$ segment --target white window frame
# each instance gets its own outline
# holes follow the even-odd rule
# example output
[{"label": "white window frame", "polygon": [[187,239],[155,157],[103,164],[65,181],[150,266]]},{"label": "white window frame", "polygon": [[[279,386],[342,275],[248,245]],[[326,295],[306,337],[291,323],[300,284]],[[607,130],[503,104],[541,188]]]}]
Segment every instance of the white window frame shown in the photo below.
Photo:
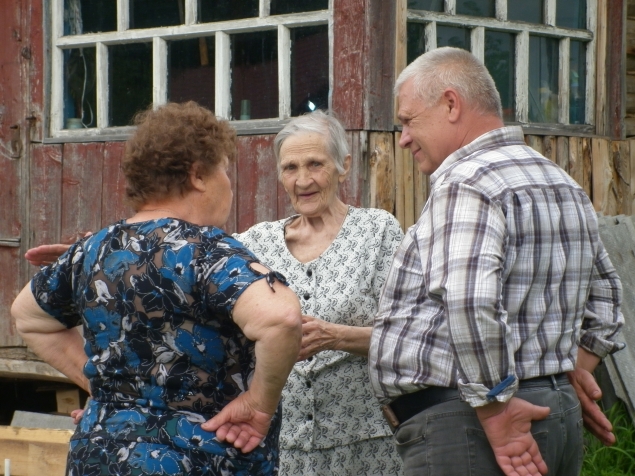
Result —
[{"label": "white window frame", "polygon": [[[197,23],[198,13],[198,0],[185,0],[185,21],[183,25],[142,29],[130,29],[128,16],[130,0],[117,0],[117,31],[64,36],[64,0],[51,1],[51,62],[49,134],[51,138],[89,140],[93,138],[101,139],[105,136],[129,135],[134,128],[127,126],[108,126],[108,46],[143,42],[152,43],[153,105],[158,106],[167,102],[168,53],[167,42],[205,36],[215,36],[215,115],[226,119],[230,118],[231,94],[231,49],[230,34],[272,30],[278,30],[278,66],[279,114],[277,118],[240,121],[231,121],[237,129],[264,132],[278,130],[291,115],[291,86],[290,82],[291,52],[290,28],[328,25],[329,49],[329,58],[332,58],[333,0],[329,0],[328,10],[270,16],[270,0],[259,0],[259,17],[211,23]],[[83,47],[96,48],[96,127],[77,129],[64,129],[64,50]],[[329,89],[332,89],[332,61],[329,60]],[[329,107],[332,98],[329,93]]]},{"label": "white window frame", "polygon": [[[595,77],[597,14],[597,0],[587,0],[587,30],[556,27],[556,0],[544,0],[544,24],[536,24],[507,20],[507,0],[495,0],[495,18],[474,17],[456,14],[456,0],[445,0],[444,13],[416,10],[407,10],[407,22],[425,23],[425,50],[429,51],[436,48],[436,28],[438,24],[471,28],[470,48],[473,54],[482,60],[484,59],[484,37],[485,29],[512,33],[516,35],[515,50],[515,106],[516,122],[536,128],[555,126],[561,128],[565,126],[569,129],[587,129],[595,124]],[[559,39],[559,60],[558,123],[529,123],[529,96],[528,92],[529,70],[529,35],[538,35]],[[586,41],[586,83],[585,124],[569,124],[569,74],[570,44],[571,39]]]}]

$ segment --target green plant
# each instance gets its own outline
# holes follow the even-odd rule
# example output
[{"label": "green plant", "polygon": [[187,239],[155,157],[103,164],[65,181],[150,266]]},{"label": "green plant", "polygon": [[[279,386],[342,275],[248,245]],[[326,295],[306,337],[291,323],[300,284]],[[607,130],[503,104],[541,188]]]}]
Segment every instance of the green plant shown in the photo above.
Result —
[{"label": "green plant", "polygon": [[585,430],[585,452],[581,476],[618,476],[635,474],[635,426],[623,402],[618,402],[609,409],[607,415],[613,426],[617,441],[612,447],[604,447],[598,440]]}]

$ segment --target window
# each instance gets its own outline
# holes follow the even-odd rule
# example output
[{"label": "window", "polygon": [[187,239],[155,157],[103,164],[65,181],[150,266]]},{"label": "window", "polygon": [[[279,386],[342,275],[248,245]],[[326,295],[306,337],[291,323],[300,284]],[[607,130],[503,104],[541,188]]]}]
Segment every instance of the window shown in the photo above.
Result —
[{"label": "window", "polygon": [[330,86],[329,79],[329,0],[64,0],[51,3],[52,41],[50,130],[53,137],[109,135],[126,131],[135,113],[153,104],[193,100],[215,111],[216,115],[235,121],[246,121],[251,128],[276,127],[280,120],[315,109],[328,107]]},{"label": "window", "polygon": [[493,77],[501,96],[505,121],[514,122],[563,126],[593,124],[595,47],[594,42],[597,0],[462,0],[408,0],[407,57],[408,64],[424,52],[443,46],[453,46],[469,50],[483,61]]}]

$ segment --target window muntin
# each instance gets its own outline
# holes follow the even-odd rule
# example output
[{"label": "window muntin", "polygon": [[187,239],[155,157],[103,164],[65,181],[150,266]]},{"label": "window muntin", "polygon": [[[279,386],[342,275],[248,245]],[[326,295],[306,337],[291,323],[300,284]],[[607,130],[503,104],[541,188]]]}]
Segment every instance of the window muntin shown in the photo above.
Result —
[{"label": "window muntin", "polygon": [[[505,122],[530,123],[549,126],[590,125],[594,124],[594,42],[597,0],[527,0],[523,2],[499,0],[495,2],[495,18],[458,14],[460,0],[445,0],[441,12],[426,10],[437,6],[433,1],[419,0],[408,0],[407,49],[406,56],[408,64],[424,52],[449,44],[468,49],[484,61],[494,79],[501,94]],[[466,29],[469,34],[456,41],[459,36],[442,34],[450,26]],[[543,53],[549,55],[549,60],[542,59],[540,65],[531,51],[537,49],[542,41]],[[562,2],[572,8],[564,15]]]},{"label": "window muntin", "polygon": [[[65,0],[51,3],[52,40],[50,135],[58,137],[82,135],[110,135],[131,122],[137,106],[192,99],[212,108],[217,115],[239,121],[247,99],[251,128],[270,128],[307,107],[309,100],[317,108],[327,108],[330,94],[329,54],[330,46],[328,27],[331,18],[327,0],[288,0],[284,1],[264,0],[237,2],[230,0],[165,0],[165,9],[158,9],[139,26],[139,16],[134,10],[149,0]],[[235,49],[242,39],[252,34],[268,39],[258,64],[268,71],[267,81],[258,83],[255,75],[243,74],[245,58],[239,59]],[[80,67],[69,73],[68,64],[72,50],[94,50],[91,62],[87,62],[87,73]],[[93,89],[84,91],[83,111],[72,96],[68,84],[70,80],[83,83],[84,76]],[[83,24],[96,25],[93,4],[103,10],[114,5],[114,14],[105,15],[104,25],[97,25],[90,32],[83,29]],[[241,97],[248,88],[233,82],[242,76],[251,84],[251,94],[258,93],[254,98]],[[124,81],[129,72],[134,73],[139,82]],[[187,87],[187,81],[203,81],[198,88]],[[144,62],[129,69],[124,66],[136,61]],[[69,126],[67,119],[82,119]],[[110,22],[115,29],[100,28]],[[313,49],[306,46],[311,41],[316,41]],[[294,48],[303,49],[302,54],[295,54]],[[270,10],[290,13],[274,14]],[[115,98],[114,91],[124,96]]]}]

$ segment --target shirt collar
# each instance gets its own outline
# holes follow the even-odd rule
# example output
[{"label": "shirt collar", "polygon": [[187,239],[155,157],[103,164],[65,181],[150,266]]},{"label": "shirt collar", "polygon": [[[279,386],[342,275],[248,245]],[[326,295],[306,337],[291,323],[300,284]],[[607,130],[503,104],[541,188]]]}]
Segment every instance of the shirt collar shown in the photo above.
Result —
[{"label": "shirt collar", "polygon": [[446,173],[453,164],[481,150],[497,148],[505,145],[516,144],[525,144],[523,131],[520,126],[507,126],[490,131],[481,135],[468,144],[454,152],[445,159],[434,173],[430,177],[431,183],[433,183]]}]

